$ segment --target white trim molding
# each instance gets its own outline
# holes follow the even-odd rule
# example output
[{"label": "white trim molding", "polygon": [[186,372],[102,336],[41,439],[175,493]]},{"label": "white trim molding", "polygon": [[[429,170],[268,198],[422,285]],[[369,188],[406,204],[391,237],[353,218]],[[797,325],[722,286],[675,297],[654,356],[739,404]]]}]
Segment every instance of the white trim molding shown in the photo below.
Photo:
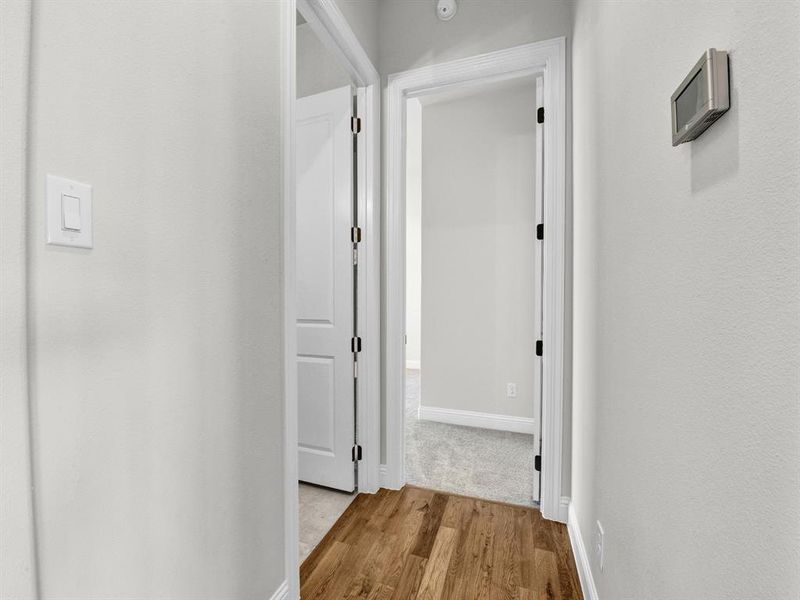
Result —
[{"label": "white trim molding", "polygon": [[543,278],[543,355],[541,511],[545,518],[564,522],[565,518],[561,505],[562,478],[565,327],[564,305],[566,240],[566,41],[564,37],[415,69],[389,76],[386,101],[385,180],[386,284],[384,298],[386,313],[385,345],[387,406],[387,485],[398,489],[405,481],[404,463],[405,449],[404,432],[405,304],[405,150],[406,99],[442,90],[522,77],[542,76],[544,85],[544,142],[543,207],[545,228]]},{"label": "white trim molding", "polygon": [[281,79],[282,177],[283,200],[282,205],[282,245],[284,277],[283,313],[284,391],[284,558],[286,598],[300,598],[299,566],[299,500],[297,443],[298,437],[297,369],[296,362],[297,347],[295,310],[296,306],[295,238],[296,232],[295,189],[295,142],[294,109],[296,93],[296,53],[295,46],[296,24],[296,0],[287,0],[281,3]]},{"label": "white trim molding", "polygon": [[456,409],[448,409],[436,407],[419,406],[419,419],[456,425],[479,428],[528,434],[533,435],[535,430],[535,419]]},{"label": "white trim molding", "polygon": [[282,90],[283,180],[284,348],[284,462],[286,599],[299,599],[299,563],[297,434],[296,329],[295,307],[296,297],[295,244],[296,226],[295,203],[295,137],[294,106],[296,95],[296,11],[300,11],[312,29],[345,68],[358,88],[357,95],[358,109],[362,111],[363,151],[357,166],[359,180],[358,211],[363,234],[359,252],[360,279],[358,329],[363,342],[363,350],[359,362],[357,435],[364,452],[358,471],[358,487],[361,492],[376,492],[380,484],[380,291],[380,189],[380,77],[334,0],[284,0],[282,4],[281,22],[282,54],[281,76]]},{"label": "white trim molding", "polygon": [[297,0],[297,8],[306,20],[318,38],[337,59],[357,86],[362,87],[380,83],[380,76],[349,25],[346,19],[334,0]]},{"label": "white trim molding", "polygon": [[386,464],[380,464],[379,471],[380,483],[380,487],[382,488],[397,489],[391,487],[388,482],[388,468]]},{"label": "white trim molding", "polygon": [[359,360],[359,377],[357,383],[357,403],[358,441],[364,452],[358,468],[358,487],[360,492],[373,493],[379,489],[379,469],[381,449],[381,407],[380,356],[381,338],[380,241],[381,237],[380,198],[380,126],[380,78],[358,90],[359,110],[362,114],[362,150],[358,155],[359,182],[358,203],[359,225],[362,229],[363,235],[359,250],[358,307],[357,326],[363,345]]},{"label": "white trim molding", "polygon": [[276,590],[270,598],[270,600],[289,600],[289,587],[288,582],[284,580]]},{"label": "white trim molding", "polygon": [[559,516],[557,520],[563,523],[567,523],[569,515],[569,508],[571,505],[571,501],[570,497],[566,496],[562,496],[560,500],[558,516]]},{"label": "white trim molding", "polygon": [[583,594],[584,600],[598,600],[599,598],[591,569],[591,565],[581,533],[577,516],[575,512],[574,505],[570,504],[568,510],[568,517],[567,524],[570,541],[577,568]]},{"label": "white trim molding", "polygon": [[410,360],[406,360],[405,364],[405,368],[408,370],[420,370],[421,366],[421,361]]},{"label": "white trim molding", "polygon": [[334,0],[296,0],[297,8],[319,39],[345,69],[357,87],[357,108],[362,120],[362,133],[359,137],[358,172],[358,215],[363,237],[359,249],[358,307],[357,328],[363,344],[359,362],[359,375],[357,385],[357,439],[363,450],[358,472],[358,488],[360,492],[374,493],[380,486],[379,468],[381,447],[380,380],[381,315],[380,310],[380,246],[381,242],[380,177],[380,151],[381,111],[380,76]]}]

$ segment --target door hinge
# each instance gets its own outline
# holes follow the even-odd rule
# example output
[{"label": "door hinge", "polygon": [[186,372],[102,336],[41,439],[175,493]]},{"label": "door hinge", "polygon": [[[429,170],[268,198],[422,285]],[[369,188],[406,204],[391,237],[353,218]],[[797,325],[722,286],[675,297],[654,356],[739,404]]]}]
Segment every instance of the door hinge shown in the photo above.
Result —
[{"label": "door hinge", "polygon": [[537,340],[536,343],[536,356],[540,356],[540,358],[543,354],[543,341],[541,340]]},{"label": "door hinge", "polygon": [[534,463],[534,467],[537,472],[541,472],[541,455],[536,455],[535,458]]},{"label": "door hinge", "polygon": [[351,352],[355,354],[356,353],[360,353],[362,348],[362,340],[360,336],[356,336],[351,339]]},{"label": "door hinge", "polygon": [[351,130],[353,134],[357,134],[361,132],[362,121],[360,117],[353,116],[351,119]]},{"label": "door hinge", "polygon": [[539,107],[537,110],[537,123],[541,124],[544,123],[545,115],[545,111],[544,107]]},{"label": "door hinge", "polygon": [[362,460],[363,453],[362,451],[362,447],[357,444],[353,446],[352,451],[352,461],[355,462]]},{"label": "door hinge", "polygon": [[544,227],[543,222],[542,224],[538,224],[536,228],[536,236],[537,240],[543,240],[544,238]]},{"label": "door hinge", "polygon": [[361,227],[357,226],[353,226],[355,227],[351,227],[351,239],[352,243],[360,243],[362,239],[362,232]]}]

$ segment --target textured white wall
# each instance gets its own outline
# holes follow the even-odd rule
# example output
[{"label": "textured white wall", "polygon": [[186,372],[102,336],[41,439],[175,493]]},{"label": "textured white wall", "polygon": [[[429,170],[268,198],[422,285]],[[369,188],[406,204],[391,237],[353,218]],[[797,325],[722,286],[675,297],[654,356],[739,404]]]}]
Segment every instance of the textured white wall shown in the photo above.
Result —
[{"label": "textured white wall", "polygon": [[382,0],[335,0],[337,5],[373,64],[378,69],[380,47],[379,40],[379,13],[381,9]]},{"label": "textured white wall", "polygon": [[0,1],[0,599],[28,599],[36,597],[36,583],[29,433],[26,320],[26,230],[25,226],[26,130],[31,4],[29,0]]},{"label": "textured white wall", "polygon": [[[536,283],[534,279],[535,235],[535,180],[536,100],[535,79],[507,88],[492,87],[464,97],[422,106],[422,201],[421,205],[422,271],[422,357],[421,402],[423,406],[533,418],[536,378],[535,331]],[[517,383],[517,398],[507,398],[506,383]]]},{"label": "textured white wall", "polygon": [[[156,2],[83,0],[74,2],[39,1],[34,8],[29,186],[29,297],[36,512],[43,598],[173,598],[177,600],[269,598],[283,579],[282,410],[279,2]],[[94,250],[84,250],[44,245],[44,185],[46,172],[93,184]]]},{"label": "textured white wall", "polygon": [[349,76],[337,59],[322,43],[308,24],[302,24],[297,27],[296,38],[296,93],[298,98],[338,88],[352,83]]},{"label": "textured white wall", "polygon": [[[575,272],[573,501],[587,548],[592,549],[594,524],[599,518],[605,529],[605,569],[591,562],[601,598],[619,600],[800,598],[800,203],[800,5],[796,2],[596,2],[587,0],[576,3],[573,44]],[[694,143],[671,147],[669,96],[703,51],[711,46],[731,51],[732,109]]]},{"label": "textured white wall", "polygon": [[[319,40],[308,24],[302,24],[297,27],[296,49],[297,53],[297,98],[340,87],[351,83],[350,77],[336,58]],[[379,64],[378,19],[380,0],[334,0],[361,45],[376,68]]]},{"label": "textured white wall", "polygon": [[382,0],[379,18],[380,28],[380,71],[386,75],[422,66],[507,48],[530,42],[549,39],[567,34],[570,28],[570,3],[562,0],[458,0],[458,11],[451,21],[443,22],[436,17],[436,0]]},{"label": "textured white wall", "polygon": [[418,98],[411,98],[407,103],[406,152],[406,333],[407,337],[406,350],[406,364],[412,366],[419,364],[421,356],[421,288],[422,278],[421,245],[422,155],[422,107]]}]

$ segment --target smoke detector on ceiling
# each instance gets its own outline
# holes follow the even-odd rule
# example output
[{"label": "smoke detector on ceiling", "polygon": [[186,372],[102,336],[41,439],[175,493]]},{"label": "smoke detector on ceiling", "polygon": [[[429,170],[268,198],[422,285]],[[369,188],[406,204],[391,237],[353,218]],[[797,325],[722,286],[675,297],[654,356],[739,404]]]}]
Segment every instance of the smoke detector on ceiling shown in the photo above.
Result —
[{"label": "smoke detector on ceiling", "polygon": [[437,6],[437,15],[440,21],[448,21],[454,17],[457,11],[457,7],[456,0],[439,0]]}]

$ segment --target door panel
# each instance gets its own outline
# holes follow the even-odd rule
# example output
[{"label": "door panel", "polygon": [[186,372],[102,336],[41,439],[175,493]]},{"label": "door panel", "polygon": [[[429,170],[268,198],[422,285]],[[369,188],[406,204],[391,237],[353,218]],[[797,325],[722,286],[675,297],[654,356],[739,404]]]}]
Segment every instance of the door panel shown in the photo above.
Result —
[{"label": "door panel", "polygon": [[352,247],[350,236],[353,214],[353,145],[350,121],[352,115],[353,93],[349,86],[296,100],[297,299],[298,385],[298,442],[300,480],[347,491],[354,490],[354,467],[351,454],[355,433],[353,358],[350,343],[354,328],[354,313]]}]

